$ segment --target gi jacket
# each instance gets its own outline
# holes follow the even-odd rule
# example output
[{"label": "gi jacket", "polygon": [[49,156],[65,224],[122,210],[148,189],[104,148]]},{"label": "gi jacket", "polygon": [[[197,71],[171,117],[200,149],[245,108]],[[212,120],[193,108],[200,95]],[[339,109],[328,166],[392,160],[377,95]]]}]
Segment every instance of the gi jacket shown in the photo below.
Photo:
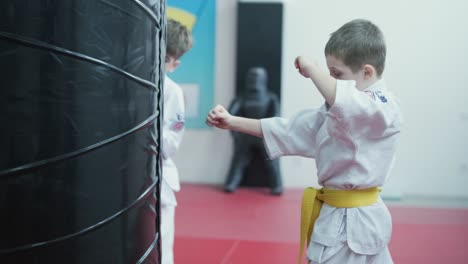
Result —
[{"label": "gi jacket", "polygon": [[162,144],[161,148],[162,156],[162,162],[163,178],[161,194],[161,203],[168,205],[177,205],[174,193],[180,190],[179,172],[173,159],[181,143],[185,127],[185,113],[183,92],[179,85],[166,76],[164,84],[164,104],[162,136]]},{"label": "gi jacket", "polygon": [[[396,99],[386,88],[384,81],[380,80],[364,91],[357,90],[354,81],[337,80],[335,103],[330,107],[324,105],[319,108],[302,111],[289,120],[282,118],[262,119],[261,123],[266,149],[272,159],[287,155],[295,155],[314,158],[316,162],[319,184],[330,189],[362,189],[382,186],[386,180],[393,166],[402,120],[399,104]],[[335,208],[324,204],[319,216],[315,224],[311,241],[327,246],[333,246],[340,240],[340,234],[346,230],[346,239],[349,246],[355,253],[372,255],[377,253],[388,245],[390,239],[392,226],[391,217],[386,206],[379,197],[378,203],[370,206],[355,208]]]}]

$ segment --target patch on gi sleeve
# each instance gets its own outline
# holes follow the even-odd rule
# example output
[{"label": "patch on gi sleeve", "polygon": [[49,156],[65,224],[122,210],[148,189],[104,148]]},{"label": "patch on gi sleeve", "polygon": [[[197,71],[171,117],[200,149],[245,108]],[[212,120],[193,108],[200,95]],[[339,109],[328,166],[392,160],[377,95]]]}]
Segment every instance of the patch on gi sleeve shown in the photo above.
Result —
[{"label": "patch on gi sleeve", "polygon": [[177,113],[177,120],[173,122],[170,128],[172,130],[177,132],[182,130],[184,127],[185,122],[183,113]]},{"label": "patch on gi sleeve", "polygon": [[375,95],[379,98],[382,103],[386,103],[388,102],[386,97],[383,95],[381,91],[375,91]]}]

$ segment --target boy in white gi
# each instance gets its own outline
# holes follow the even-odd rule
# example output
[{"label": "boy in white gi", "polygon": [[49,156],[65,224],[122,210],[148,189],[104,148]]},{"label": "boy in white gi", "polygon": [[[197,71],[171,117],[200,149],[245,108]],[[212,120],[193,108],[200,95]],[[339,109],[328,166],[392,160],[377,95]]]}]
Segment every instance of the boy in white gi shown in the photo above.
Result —
[{"label": "boy in white gi", "polygon": [[[162,143],[161,149],[162,155],[162,173],[163,177],[161,185],[161,214],[162,264],[173,264],[173,249],[175,226],[174,228],[175,208],[177,204],[175,193],[180,190],[180,185],[177,167],[172,159],[176,153],[181,142],[184,130],[184,99],[182,89],[166,75],[164,82],[164,89]],[[174,20],[168,18],[167,25],[167,42],[165,64],[166,72],[172,72],[177,68],[180,63],[180,57],[192,48],[192,40],[191,33],[185,26]]]},{"label": "boy in white gi", "polygon": [[399,106],[395,98],[386,87],[382,77],[387,49],[380,29],[368,20],[357,19],[347,23],[332,34],[325,48],[325,52],[329,75],[325,72],[313,61],[300,56],[295,59],[295,66],[301,75],[310,78],[326,101],[321,108],[304,110],[290,119],[274,118],[255,120],[230,115],[222,106],[218,105],[210,111],[207,117],[207,125],[243,132],[263,138],[266,149],[271,159],[286,155],[298,155],[315,159],[318,173],[318,181],[323,188],[319,190],[309,188],[304,192],[302,208],[301,244],[300,263],[304,244],[307,243],[307,258],[311,263],[366,264],[371,263],[382,264],[393,263],[388,248],[392,228],[391,217],[387,208],[379,196],[379,187],[384,184],[392,168],[401,125],[401,114]]}]

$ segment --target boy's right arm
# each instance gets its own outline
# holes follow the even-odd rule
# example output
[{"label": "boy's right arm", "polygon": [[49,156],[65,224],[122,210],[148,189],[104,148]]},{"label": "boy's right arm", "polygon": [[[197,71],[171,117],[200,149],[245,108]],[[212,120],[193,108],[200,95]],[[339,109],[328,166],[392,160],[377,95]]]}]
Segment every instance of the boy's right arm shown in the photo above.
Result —
[{"label": "boy's right arm", "polygon": [[214,126],[223,129],[227,129],[245,133],[262,138],[269,156],[272,159],[282,156],[289,155],[296,155],[314,158],[316,154],[317,144],[317,134],[324,121],[325,114],[319,109],[308,109],[297,114],[289,120],[277,117],[267,118],[259,120],[233,116],[220,105],[218,105],[210,111],[205,122],[210,126]]},{"label": "boy's right arm", "polygon": [[248,134],[261,138],[263,138],[263,135],[260,120],[247,118],[236,116],[231,115],[223,106],[217,104],[208,114],[206,120],[207,125],[218,127],[216,128],[231,130]]}]

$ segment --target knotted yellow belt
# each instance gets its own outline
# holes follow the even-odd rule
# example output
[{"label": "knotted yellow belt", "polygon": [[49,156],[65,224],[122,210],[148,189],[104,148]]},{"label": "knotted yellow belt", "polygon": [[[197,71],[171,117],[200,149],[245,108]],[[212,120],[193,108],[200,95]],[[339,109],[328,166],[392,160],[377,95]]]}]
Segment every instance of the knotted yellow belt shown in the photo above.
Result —
[{"label": "knotted yellow belt", "polygon": [[324,188],[320,189],[310,187],[305,189],[303,194],[301,214],[300,254],[298,263],[301,263],[304,247],[304,246],[309,244],[313,230],[315,222],[319,215],[323,202],[331,206],[339,208],[352,208],[372,205],[377,202],[378,197],[380,190],[379,188],[375,188],[352,190],[332,190]]}]

